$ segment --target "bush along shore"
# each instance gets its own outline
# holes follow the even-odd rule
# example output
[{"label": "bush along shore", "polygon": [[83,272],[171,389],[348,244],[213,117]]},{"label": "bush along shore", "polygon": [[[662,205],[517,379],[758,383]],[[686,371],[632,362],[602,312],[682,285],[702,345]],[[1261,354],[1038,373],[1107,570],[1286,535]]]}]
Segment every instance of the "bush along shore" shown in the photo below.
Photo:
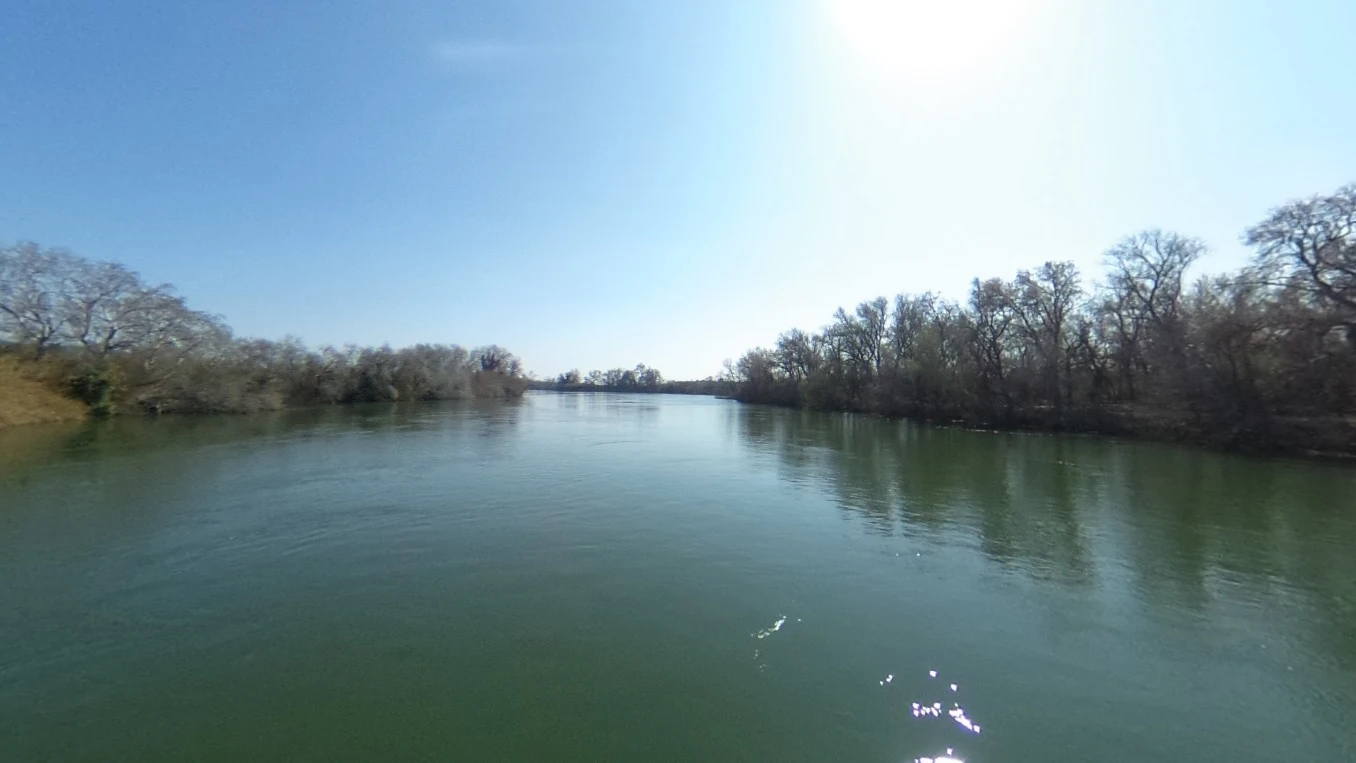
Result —
[{"label": "bush along shore", "polygon": [[1087,285],[1073,263],[1052,261],[1006,279],[973,280],[967,301],[954,303],[930,293],[881,297],[836,312],[831,323],[814,332],[788,330],[769,348],[753,349],[725,369],[739,400],[826,410],[863,412],[984,427],[1093,432],[1189,441],[1262,452],[1356,456],[1356,185],[1279,206],[1242,235],[1255,257],[1238,272],[1190,278],[1188,271],[1207,249],[1200,239],[1153,229],[1124,238],[1105,253],[1102,281]]},{"label": "bush along shore", "polygon": [[0,250],[0,426],[101,415],[156,412],[255,412],[298,406],[406,400],[415,401],[521,396],[527,385],[518,357],[496,345],[468,349],[448,344],[422,344],[404,348],[346,346],[311,349],[293,337],[279,341],[235,337],[220,317],[192,309],[171,286],[146,284],[136,273],[117,263],[91,261],[65,251],[23,243]]},{"label": "bush along shore", "polygon": [[659,370],[642,363],[632,369],[616,368],[605,371],[594,370],[582,375],[578,369],[559,374],[554,380],[535,380],[529,383],[530,389],[575,392],[616,392],[729,396],[733,391],[733,382],[713,377],[699,380],[666,380]]}]

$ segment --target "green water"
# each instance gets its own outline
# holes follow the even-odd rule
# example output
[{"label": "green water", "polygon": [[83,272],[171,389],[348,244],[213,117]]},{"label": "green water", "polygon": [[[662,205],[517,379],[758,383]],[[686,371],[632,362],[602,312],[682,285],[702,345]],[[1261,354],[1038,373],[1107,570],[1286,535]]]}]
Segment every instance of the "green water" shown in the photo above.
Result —
[{"label": "green water", "polygon": [[[1165,446],[1088,439],[982,433],[754,407],[703,398],[535,393],[521,402],[367,407],[245,417],[136,419],[0,432],[0,761],[907,761],[946,753],[970,763],[1041,761],[1356,761],[1356,470],[1336,465],[1257,460]],[[977,735],[948,715],[959,704]]]}]

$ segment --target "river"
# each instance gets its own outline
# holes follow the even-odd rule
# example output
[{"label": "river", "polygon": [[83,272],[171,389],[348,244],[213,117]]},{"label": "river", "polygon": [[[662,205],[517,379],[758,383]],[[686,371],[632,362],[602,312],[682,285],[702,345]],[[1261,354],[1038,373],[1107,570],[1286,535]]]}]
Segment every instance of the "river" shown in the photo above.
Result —
[{"label": "river", "polygon": [[0,761],[906,761],[947,756],[970,763],[1045,761],[1356,761],[1356,470],[1340,465],[1249,458],[1171,446],[1090,438],[988,433],[751,406],[704,397],[532,393],[522,400],[342,408],[242,417],[163,417],[0,431]]}]

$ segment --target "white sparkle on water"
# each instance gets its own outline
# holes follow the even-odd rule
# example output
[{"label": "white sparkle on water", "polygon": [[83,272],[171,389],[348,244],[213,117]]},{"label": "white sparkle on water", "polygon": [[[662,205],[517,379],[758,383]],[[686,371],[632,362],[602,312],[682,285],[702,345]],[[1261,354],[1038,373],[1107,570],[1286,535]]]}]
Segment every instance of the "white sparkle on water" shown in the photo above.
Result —
[{"label": "white sparkle on water", "polygon": [[787,616],[783,615],[777,620],[776,620],[770,628],[761,630],[752,635],[759,639],[762,639],[780,630],[787,620]]},{"label": "white sparkle on water", "polygon": [[980,733],[980,727],[972,722],[972,720],[966,716],[964,709],[958,706],[947,712],[951,718],[959,725],[967,730],[977,734]]},{"label": "white sparkle on water", "polygon": [[[947,711],[947,715],[960,726],[964,729],[975,734],[981,733],[981,726],[973,721],[966,713],[965,709],[958,703],[952,703],[952,709]],[[911,706],[911,715],[916,718],[930,717],[935,718],[941,717],[943,705],[939,702],[934,702],[930,706],[914,702]],[[954,693],[958,692],[960,686],[956,683],[949,683],[948,688]],[[929,670],[929,677],[937,678],[937,670]]]}]

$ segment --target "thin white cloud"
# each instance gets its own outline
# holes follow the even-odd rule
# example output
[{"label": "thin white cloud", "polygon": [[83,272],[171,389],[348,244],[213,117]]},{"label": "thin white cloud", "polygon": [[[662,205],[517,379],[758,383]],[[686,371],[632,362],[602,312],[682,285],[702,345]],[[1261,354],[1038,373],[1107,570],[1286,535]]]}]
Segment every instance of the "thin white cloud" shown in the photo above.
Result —
[{"label": "thin white cloud", "polygon": [[440,42],[432,46],[431,53],[436,60],[453,65],[466,65],[490,63],[518,58],[525,54],[525,49],[520,46],[493,40],[450,40]]}]

